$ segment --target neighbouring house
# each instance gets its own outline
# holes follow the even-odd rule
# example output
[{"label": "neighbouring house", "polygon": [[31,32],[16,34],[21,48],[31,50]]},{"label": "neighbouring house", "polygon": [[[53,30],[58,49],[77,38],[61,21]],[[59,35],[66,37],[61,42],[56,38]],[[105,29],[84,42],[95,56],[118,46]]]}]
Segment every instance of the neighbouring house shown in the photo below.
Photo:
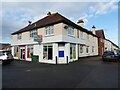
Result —
[{"label": "neighbouring house", "polygon": [[11,45],[7,43],[0,43],[0,50],[11,50]]},{"label": "neighbouring house", "polygon": [[[97,41],[105,39],[104,38],[104,36],[100,37],[99,38],[98,32],[95,31],[96,32],[96,36],[94,33],[94,29],[96,27],[93,27],[93,32],[90,31],[84,28],[84,22],[83,20],[79,20],[76,24],[65,17],[58,13],[54,13],[52,14],[49,12],[45,17],[33,23],[29,22],[29,25],[28,25],[20,30],[16,31],[17,32],[12,33],[12,43],[11,41],[12,49],[12,53],[15,58],[18,59],[30,61],[32,61],[31,56],[34,55],[38,55],[39,57],[38,63],[39,62],[56,64],[54,63],[63,64],[64,64],[78,60],[79,57],[95,56],[98,55],[98,50],[101,55],[102,53],[101,48],[104,49],[104,47],[100,47],[100,44],[102,43]],[[100,48],[100,52],[99,50],[98,45]]]},{"label": "neighbouring house", "polygon": [[104,41],[105,39],[104,30],[95,30],[97,28],[95,26],[91,27],[94,29],[96,35],[98,36],[98,53],[100,56],[103,55],[104,51]]},{"label": "neighbouring house", "polygon": [[112,44],[110,40],[109,39],[105,39],[104,42],[104,51],[112,51]]}]

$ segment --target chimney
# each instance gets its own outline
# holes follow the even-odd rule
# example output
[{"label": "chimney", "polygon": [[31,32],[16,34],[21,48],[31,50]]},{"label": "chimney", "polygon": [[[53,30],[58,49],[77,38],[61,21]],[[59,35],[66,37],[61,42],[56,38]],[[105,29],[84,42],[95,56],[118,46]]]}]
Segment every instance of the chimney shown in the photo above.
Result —
[{"label": "chimney", "polygon": [[92,30],[93,34],[97,35],[96,34],[96,28],[93,24]]},{"label": "chimney", "polygon": [[48,12],[47,15],[50,16],[51,14],[51,12]]},{"label": "chimney", "polygon": [[30,21],[28,21],[28,22],[30,26],[32,22]]},{"label": "chimney", "polygon": [[79,20],[78,20],[77,24],[82,27],[84,28],[84,23],[83,19]]}]

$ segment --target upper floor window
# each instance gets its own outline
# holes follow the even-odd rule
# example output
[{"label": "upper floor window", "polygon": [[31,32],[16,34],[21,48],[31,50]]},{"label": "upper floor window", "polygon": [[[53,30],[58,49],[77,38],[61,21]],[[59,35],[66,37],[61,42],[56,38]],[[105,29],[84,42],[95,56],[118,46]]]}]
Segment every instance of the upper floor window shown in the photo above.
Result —
[{"label": "upper floor window", "polygon": [[89,40],[89,34],[87,34],[87,40]]},{"label": "upper floor window", "polygon": [[31,31],[30,32],[30,37],[32,38],[36,35],[38,35],[38,30],[33,30]]},{"label": "upper floor window", "polygon": [[84,32],[80,31],[80,37],[83,38],[83,33]]},{"label": "upper floor window", "polygon": [[87,45],[86,49],[86,53],[90,52],[89,51],[89,47]]},{"label": "upper floor window", "polygon": [[74,28],[70,27],[68,27],[67,32],[68,30],[68,35],[74,35]]},{"label": "upper floor window", "polygon": [[19,33],[17,38],[20,39],[22,38],[22,34],[20,33]]},{"label": "upper floor window", "polygon": [[47,26],[46,29],[46,35],[53,35],[54,31],[54,27],[52,26]]}]

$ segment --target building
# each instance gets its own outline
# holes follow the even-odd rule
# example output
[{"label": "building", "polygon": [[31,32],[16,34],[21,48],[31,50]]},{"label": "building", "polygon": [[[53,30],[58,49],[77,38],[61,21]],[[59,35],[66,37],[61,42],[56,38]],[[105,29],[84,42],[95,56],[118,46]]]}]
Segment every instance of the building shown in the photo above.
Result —
[{"label": "building", "polygon": [[[77,24],[74,23],[60,14],[58,13],[51,14],[50,12],[49,12],[46,17],[43,18],[33,23],[29,22],[29,25],[13,33],[12,34],[12,43],[11,41],[12,49],[12,53],[16,59],[31,61],[31,55],[38,55],[39,57],[39,62],[56,64],[54,63],[63,64],[64,64],[78,60],[79,57],[93,56],[98,55],[98,37],[90,31],[84,28],[84,22],[83,20],[79,20]],[[37,35],[37,41],[35,38]]]},{"label": "building", "polygon": [[110,40],[109,39],[105,39],[104,42],[104,51],[112,51],[112,44]]},{"label": "building", "polygon": [[[104,30],[94,30],[96,35],[98,36],[98,53],[100,56],[103,55],[104,49],[104,41],[105,39]],[[92,28],[96,29],[96,27],[94,25]]]},{"label": "building", "polygon": [[4,51],[8,50],[11,50],[11,45],[7,43],[0,43],[0,50],[6,50]]}]

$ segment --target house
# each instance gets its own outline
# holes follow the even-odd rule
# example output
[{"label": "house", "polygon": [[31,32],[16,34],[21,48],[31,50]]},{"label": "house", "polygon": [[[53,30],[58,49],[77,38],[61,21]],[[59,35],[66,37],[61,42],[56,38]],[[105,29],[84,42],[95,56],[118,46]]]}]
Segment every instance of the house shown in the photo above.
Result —
[{"label": "house", "polygon": [[104,42],[104,51],[112,51],[112,44],[110,40],[109,39],[105,39]]},{"label": "house", "polygon": [[94,28],[95,34],[98,36],[98,53],[100,56],[103,55],[104,49],[104,41],[105,39],[104,30],[95,30],[97,28],[95,26],[91,27]]},{"label": "house", "polygon": [[8,43],[0,43],[0,50],[11,50],[11,45]]},{"label": "house", "polygon": [[33,23],[29,22],[29,25],[28,25],[20,30],[16,31],[17,32],[12,33],[12,43],[11,41],[12,49],[12,53],[16,59],[26,60],[28,61],[32,61],[31,56],[32,55],[38,55],[39,57],[39,62],[56,64],[54,63],[63,64],[64,64],[78,60],[79,57],[83,57],[92,56],[98,55],[98,36],[94,34],[90,31],[84,28],[84,22],[83,20],[79,20],[76,24],[65,17],[58,13],[54,13],[52,14],[49,12],[45,17]]}]

